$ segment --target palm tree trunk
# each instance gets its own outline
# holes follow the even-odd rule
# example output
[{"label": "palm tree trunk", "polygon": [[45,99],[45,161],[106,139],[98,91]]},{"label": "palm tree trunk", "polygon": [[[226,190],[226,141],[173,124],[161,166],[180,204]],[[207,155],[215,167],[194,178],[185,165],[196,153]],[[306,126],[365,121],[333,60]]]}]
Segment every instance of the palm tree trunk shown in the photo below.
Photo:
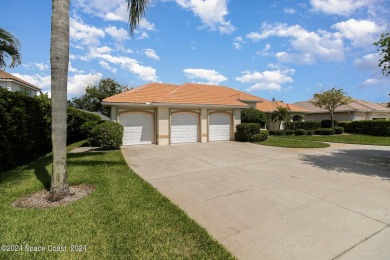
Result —
[{"label": "palm tree trunk", "polygon": [[52,147],[53,159],[50,195],[50,200],[54,201],[62,199],[70,194],[67,176],[66,154],[67,156],[66,145],[67,121],[67,85],[69,54],[69,12],[70,0],[52,0],[51,35],[50,61],[51,65],[51,89],[52,111]]},{"label": "palm tree trunk", "polygon": [[334,128],[334,123],[333,116],[334,118],[333,111],[331,111],[331,112],[331,127]]}]

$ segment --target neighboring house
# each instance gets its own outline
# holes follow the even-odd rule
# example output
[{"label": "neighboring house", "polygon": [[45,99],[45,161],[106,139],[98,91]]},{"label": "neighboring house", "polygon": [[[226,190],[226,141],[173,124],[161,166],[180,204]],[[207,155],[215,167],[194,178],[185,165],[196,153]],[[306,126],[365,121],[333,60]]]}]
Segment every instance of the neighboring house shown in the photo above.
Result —
[{"label": "neighboring house", "polygon": [[[292,121],[300,121],[304,119],[304,115],[309,111],[307,109],[300,107],[296,105],[286,103],[282,101],[277,101],[274,99],[271,101],[265,100],[261,103],[257,103],[256,108],[266,114],[268,123],[267,128],[269,130],[279,130],[279,122],[272,122],[271,117],[272,112],[276,110],[277,110],[278,107],[285,107],[289,110],[290,116]],[[282,121],[281,129],[283,129],[283,123]]]},{"label": "neighboring house", "polygon": [[[367,120],[390,119],[390,108],[384,106],[376,103],[370,102],[365,101],[357,99],[353,99],[348,105],[344,105],[339,107],[335,110],[334,119],[338,121],[346,121]],[[317,121],[326,120],[330,120],[330,112],[324,109],[316,107],[308,100],[307,101],[297,102],[293,104],[304,108],[310,111],[304,115],[306,121],[312,120]]]},{"label": "neighboring house", "polygon": [[2,70],[0,70],[0,87],[3,87],[13,92],[20,91],[25,93],[30,96],[34,96],[38,94],[36,93],[41,89],[37,87],[13,75]]},{"label": "neighboring house", "polygon": [[102,105],[111,106],[111,120],[118,122],[124,126],[123,145],[142,144],[156,144],[163,145],[180,143],[203,142],[234,139],[234,132],[236,125],[241,123],[241,108],[246,108],[264,100],[254,96],[228,87],[200,84],[187,83],[182,85],[155,83],[150,83],[104,99]]}]

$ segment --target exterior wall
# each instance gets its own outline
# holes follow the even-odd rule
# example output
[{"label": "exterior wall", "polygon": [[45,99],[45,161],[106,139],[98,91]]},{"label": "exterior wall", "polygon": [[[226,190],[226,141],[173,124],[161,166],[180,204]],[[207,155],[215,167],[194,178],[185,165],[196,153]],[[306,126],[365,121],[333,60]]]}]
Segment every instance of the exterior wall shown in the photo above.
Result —
[{"label": "exterior wall", "polygon": [[110,119],[111,121],[115,122],[119,121],[117,119],[117,107],[113,106],[111,106],[111,110]]},{"label": "exterior wall", "polygon": [[201,111],[201,117],[200,115],[201,121],[200,128],[201,136],[201,140],[199,141],[203,142],[201,143],[208,142],[208,110],[206,108],[202,108]]},{"label": "exterior wall", "polygon": [[366,114],[368,115],[366,116],[367,120],[380,119],[388,119],[386,120],[390,119],[390,112],[371,112]]},{"label": "exterior wall", "polygon": [[163,107],[161,106],[157,108],[156,123],[157,121],[157,144],[162,145],[167,145],[169,144],[170,136],[170,112],[168,107]]},{"label": "exterior wall", "polygon": [[20,91],[24,91],[30,96],[35,96],[37,95],[37,91],[27,87],[14,81],[0,81],[0,86],[4,87],[13,92]]},{"label": "exterior wall", "polygon": [[241,111],[240,109],[237,109],[233,110],[233,133],[235,132],[236,128],[237,125],[240,124],[241,124]]},{"label": "exterior wall", "polygon": [[[314,114],[306,114],[305,117],[305,121],[315,121],[330,120],[330,113],[316,113]],[[338,113],[334,113],[334,120],[341,121],[348,121],[355,120],[357,119],[353,119],[353,113],[344,112],[340,112]],[[358,120],[360,120],[359,118]]]}]

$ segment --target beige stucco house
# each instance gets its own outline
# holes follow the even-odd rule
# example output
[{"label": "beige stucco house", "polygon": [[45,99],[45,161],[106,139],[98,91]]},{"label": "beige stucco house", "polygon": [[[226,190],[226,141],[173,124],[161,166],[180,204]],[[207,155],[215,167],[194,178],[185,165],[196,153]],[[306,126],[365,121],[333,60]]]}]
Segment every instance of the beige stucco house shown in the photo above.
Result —
[{"label": "beige stucco house", "polygon": [[41,89],[37,87],[13,75],[2,70],[0,70],[0,87],[3,87],[13,92],[20,91],[25,93],[30,96],[34,96],[38,94],[36,93]]},{"label": "beige stucco house", "polygon": [[111,120],[118,122],[124,126],[123,145],[144,144],[155,144],[162,145],[197,142],[208,142],[222,140],[233,140],[236,125],[241,123],[241,109],[249,107],[249,104],[255,104],[262,101],[262,99],[228,87],[202,84],[187,83],[182,85],[155,83],[150,83],[104,99],[102,103],[105,106],[111,106]]},{"label": "beige stucco house", "polygon": [[[337,108],[334,114],[334,120],[341,121],[371,120],[386,119],[390,119],[390,108],[384,106],[380,104],[357,99],[353,99],[348,105],[344,105]],[[310,101],[312,100],[306,100],[308,101],[297,102],[293,104],[306,109],[309,111],[305,115],[305,121],[312,120],[317,121],[326,120],[330,120],[330,113],[326,110],[321,108],[315,107]]]}]

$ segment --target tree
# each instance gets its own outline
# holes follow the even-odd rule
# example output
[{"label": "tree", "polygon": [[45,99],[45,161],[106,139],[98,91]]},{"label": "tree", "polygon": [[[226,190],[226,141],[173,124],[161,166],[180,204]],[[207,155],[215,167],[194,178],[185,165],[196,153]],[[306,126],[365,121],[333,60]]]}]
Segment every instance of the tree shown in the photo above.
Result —
[{"label": "tree", "polygon": [[278,131],[279,129],[280,131],[282,122],[288,122],[290,119],[289,110],[285,107],[278,106],[276,110],[272,112],[271,117],[272,122],[278,122],[279,120],[279,124]]},{"label": "tree", "polygon": [[310,101],[314,106],[325,109],[329,111],[331,116],[331,121],[332,129],[334,126],[334,111],[339,107],[343,105],[346,105],[352,101],[352,97],[350,97],[346,95],[348,94],[341,89],[333,88],[327,91],[323,91],[322,93],[314,95],[314,99]]},{"label": "tree", "polygon": [[374,43],[374,45],[378,47],[377,52],[378,50],[383,57],[379,60],[379,67],[382,67],[382,74],[386,76],[390,76],[390,33],[388,32],[386,33],[382,33],[379,41]]},{"label": "tree", "polygon": [[[69,186],[67,178],[66,149],[66,136],[67,120],[66,116],[67,106],[67,79],[69,59],[69,16],[70,0],[52,0],[51,33],[50,58],[51,68],[51,85],[52,107],[52,144],[53,162],[50,193],[49,200],[56,201],[70,195]],[[148,0],[127,0],[129,13],[130,33],[132,36],[134,31],[145,11],[148,4]]]},{"label": "tree", "polygon": [[109,78],[100,80],[99,85],[91,86],[86,87],[86,94],[83,95],[77,98],[73,98],[68,104],[71,106],[93,112],[97,112],[110,117],[110,108],[104,107],[102,106],[101,102],[104,98],[109,97],[113,95],[121,93],[129,89],[125,86],[123,86],[114,80]]},{"label": "tree", "polygon": [[265,125],[267,121],[264,112],[263,112],[251,107],[252,108],[247,108],[241,109],[241,123],[257,123],[263,126]]},{"label": "tree", "polygon": [[0,27],[0,69],[6,68],[5,58],[9,56],[11,57],[11,63],[8,68],[11,68],[21,64],[21,59],[22,59],[20,51],[20,47],[21,45],[18,39],[15,37],[10,33],[4,29]]}]

